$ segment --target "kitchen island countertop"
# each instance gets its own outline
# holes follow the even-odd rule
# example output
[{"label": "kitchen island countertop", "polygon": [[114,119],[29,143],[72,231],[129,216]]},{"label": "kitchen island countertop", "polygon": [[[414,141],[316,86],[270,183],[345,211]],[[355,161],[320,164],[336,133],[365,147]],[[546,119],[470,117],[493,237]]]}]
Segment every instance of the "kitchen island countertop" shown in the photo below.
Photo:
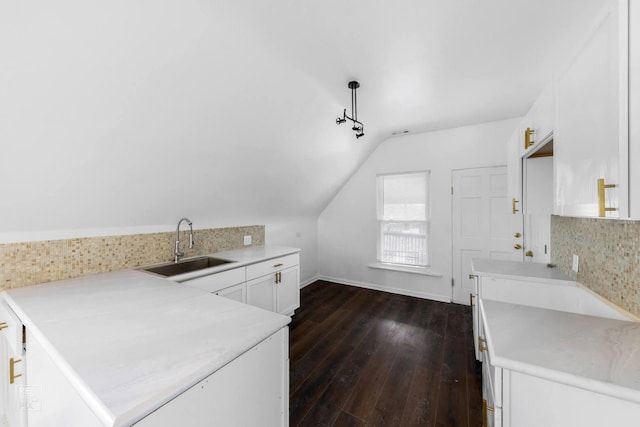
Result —
[{"label": "kitchen island countertop", "polygon": [[[132,424],[211,374],[290,323],[289,317],[233,301],[141,271],[126,270],[7,290],[1,295],[96,415],[107,426],[122,426]],[[252,248],[253,256],[247,254],[242,260],[244,265],[284,251]]]}]

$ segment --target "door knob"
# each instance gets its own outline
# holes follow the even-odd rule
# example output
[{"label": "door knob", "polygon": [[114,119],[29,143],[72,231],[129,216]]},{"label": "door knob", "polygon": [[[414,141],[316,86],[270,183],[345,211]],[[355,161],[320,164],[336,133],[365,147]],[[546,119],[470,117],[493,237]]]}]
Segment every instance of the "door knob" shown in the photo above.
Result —
[{"label": "door knob", "polygon": [[515,244],[514,247],[514,249],[518,249],[516,250],[522,249],[522,246],[519,244]]},{"label": "door knob", "polygon": [[521,237],[521,233],[520,232],[516,232],[514,235],[515,238],[519,238]]}]

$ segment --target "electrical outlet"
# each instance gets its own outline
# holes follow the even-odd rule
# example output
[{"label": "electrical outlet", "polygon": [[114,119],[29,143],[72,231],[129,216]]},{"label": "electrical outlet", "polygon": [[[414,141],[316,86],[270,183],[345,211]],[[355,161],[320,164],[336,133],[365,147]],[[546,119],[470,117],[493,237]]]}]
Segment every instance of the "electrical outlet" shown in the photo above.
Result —
[{"label": "electrical outlet", "polygon": [[575,254],[573,254],[572,266],[572,270],[577,273],[578,272],[579,264],[579,256]]},{"label": "electrical outlet", "polygon": [[246,235],[248,236],[244,236],[244,240],[243,242],[245,246],[253,244],[252,243],[252,236],[250,235]]}]

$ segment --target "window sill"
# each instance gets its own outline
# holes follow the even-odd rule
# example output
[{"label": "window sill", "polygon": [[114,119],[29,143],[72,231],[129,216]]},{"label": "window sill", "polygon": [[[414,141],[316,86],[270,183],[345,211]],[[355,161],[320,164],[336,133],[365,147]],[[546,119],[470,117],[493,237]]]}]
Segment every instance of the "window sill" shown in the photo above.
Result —
[{"label": "window sill", "polygon": [[390,264],[382,263],[375,262],[368,265],[369,268],[381,269],[386,270],[396,271],[429,276],[438,277],[442,277],[443,274],[428,267],[419,267],[403,266],[394,264]]}]

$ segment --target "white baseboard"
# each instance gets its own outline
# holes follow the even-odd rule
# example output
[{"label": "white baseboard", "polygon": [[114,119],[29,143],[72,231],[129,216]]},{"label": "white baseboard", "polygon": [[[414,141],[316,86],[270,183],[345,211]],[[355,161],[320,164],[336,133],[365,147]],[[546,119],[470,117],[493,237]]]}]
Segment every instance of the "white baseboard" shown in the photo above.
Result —
[{"label": "white baseboard", "polygon": [[320,276],[315,276],[311,278],[306,280],[306,281],[300,283],[300,289],[304,288],[305,287],[318,280],[320,280],[319,277]]},{"label": "white baseboard", "polygon": [[373,284],[361,282],[357,282],[333,277],[323,276],[318,276],[313,280],[322,280],[344,285],[354,286],[374,290],[385,292],[431,300],[448,303],[451,303],[451,298],[448,296],[416,291]]}]

